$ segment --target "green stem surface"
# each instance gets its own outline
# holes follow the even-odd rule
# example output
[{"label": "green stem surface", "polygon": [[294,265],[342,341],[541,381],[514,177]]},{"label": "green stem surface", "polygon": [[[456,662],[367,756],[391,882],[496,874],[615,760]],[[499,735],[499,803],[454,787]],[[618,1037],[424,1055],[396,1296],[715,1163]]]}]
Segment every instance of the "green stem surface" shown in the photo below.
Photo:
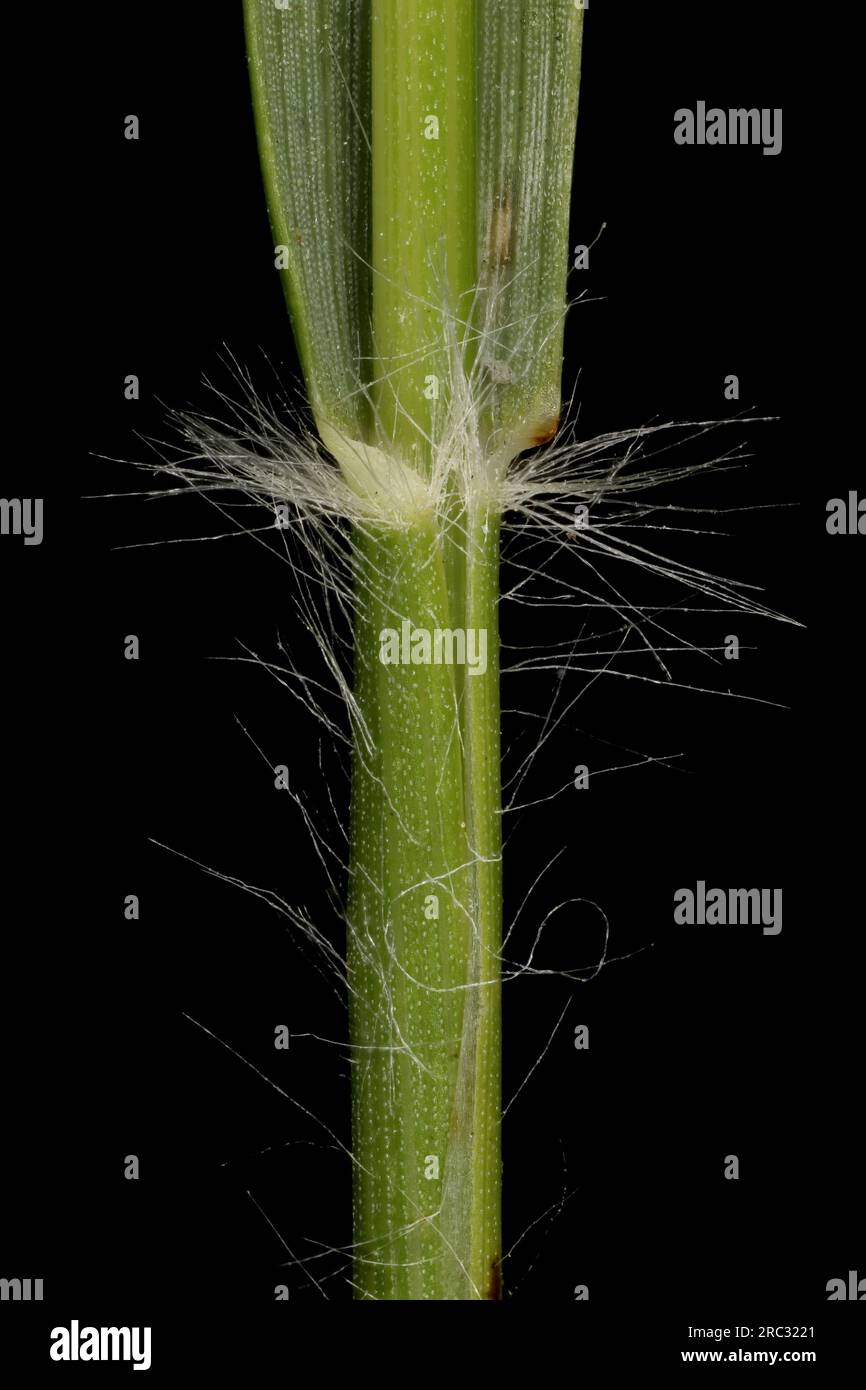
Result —
[{"label": "green stem surface", "polygon": [[[358,533],[355,699],[369,739],[358,730],[353,784],[348,951],[354,1062],[355,1286],[360,1297],[395,1299],[487,1299],[500,1296],[500,948],[501,926],[498,658],[498,522],[453,489],[441,514],[421,516],[404,531]],[[427,477],[447,416],[454,343],[462,353],[477,275],[475,143],[475,7],[471,0],[372,0],[372,303],[378,378],[373,386],[384,443]],[[442,662],[419,648],[417,663],[412,636],[443,634]],[[390,629],[400,641],[399,660],[383,664],[382,633]]]},{"label": "green stem surface", "polygon": [[435,520],[401,533],[359,536],[355,696],[367,729],[358,733],[353,784],[348,953],[353,1061],[353,1131],[356,1258],[354,1280],[358,1296],[381,1299],[486,1299],[500,1296],[500,1058],[499,951],[501,928],[497,593],[497,528],[475,519],[478,546],[468,550],[465,626],[486,634],[485,673],[433,662],[382,664],[382,631],[451,630],[453,606],[446,582],[445,548]]}]

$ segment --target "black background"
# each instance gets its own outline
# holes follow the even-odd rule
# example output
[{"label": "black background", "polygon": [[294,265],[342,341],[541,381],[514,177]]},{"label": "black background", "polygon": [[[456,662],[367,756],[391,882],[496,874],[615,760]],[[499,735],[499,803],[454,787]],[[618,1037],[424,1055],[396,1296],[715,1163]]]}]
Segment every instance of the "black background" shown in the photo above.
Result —
[{"label": "black background", "polygon": [[[348,1085],[343,1005],[272,909],[170,851],[283,895],[340,938],[300,814],[273,790],[269,764],[286,763],[312,810],[328,814],[317,726],[263,670],[230,660],[243,644],[271,660],[282,637],[300,666],[317,655],[295,619],[289,571],[274,550],[245,537],[195,541],[230,528],[205,499],[142,500],[148,477],[118,460],[148,459],[147,437],[168,437],[167,407],[210,405],[203,375],[227,386],[226,349],[264,385],[297,376],[260,184],[238,5],[95,8],[91,11],[63,174],[71,190],[43,223],[52,311],[43,338],[16,363],[26,390],[65,343],[56,394],[33,391],[28,428],[7,466],[4,496],[46,496],[43,546],[3,540],[6,844],[2,1275],[44,1278],[43,1305],[2,1305],[4,1354],[47,1365],[48,1329],[71,1320],[154,1326],[154,1374],[236,1354],[262,1367],[310,1329],[309,1307],[352,1299],[339,1256],[288,1269],[282,1262],[351,1242],[348,1160],[306,1109],[348,1144]],[[572,276],[565,377],[583,437],[652,421],[777,417],[772,423],[731,424],[659,461],[700,460],[739,445],[744,467],[681,484],[661,500],[729,511],[688,523],[720,535],[647,533],[679,558],[760,586],[759,599],[803,626],[710,613],[681,621],[682,639],[715,649],[733,631],[744,645],[739,664],[674,652],[668,685],[601,677],[538,756],[520,799],[548,798],[582,761],[596,769],[676,753],[676,760],[617,770],[508,818],[507,920],[553,853],[565,850],[528,904],[511,955],[524,959],[543,916],[560,900],[586,896],[607,913],[611,963],[585,984],[546,975],[515,980],[505,991],[505,1096],[513,1095],[567,1010],[543,1060],[505,1119],[505,1287],[512,1310],[523,1301],[574,1347],[606,1339],[613,1356],[676,1364],[689,1326],[814,1325],[820,1365],[842,1357],[860,1310],[826,1300],[826,1281],[866,1266],[857,1202],[862,913],[857,892],[857,539],[826,536],[825,501],[857,487],[863,472],[823,419],[823,348],[801,325],[814,288],[800,261],[805,93],[783,92],[785,6],[602,5],[587,16],[573,203],[573,242],[596,242],[589,273]],[[674,927],[671,894],[694,883],[783,887],[784,931]],[[674,145],[673,111],[707,104],[785,108],[784,152]],[[595,963],[602,941],[599,912],[573,904],[555,916],[534,963],[552,971]],[[558,606],[502,611],[506,644],[566,640],[583,619]],[[504,678],[504,705],[547,709],[555,678]],[[532,729],[505,715],[506,774],[524,753]],[[636,571],[614,575],[637,604],[656,600],[655,584]],[[291,1102],[189,1019],[195,1019],[295,1098]],[[348,787],[324,751],[326,774],[343,813]],[[125,894],[141,895],[141,921],[123,921]],[[288,1054],[272,1048],[277,1023],[294,1034]],[[123,378],[140,376],[142,400],[124,401]],[[141,117],[140,141],[122,138],[126,113]],[[139,635],[141,660],[123,660],[123,638]],[[723,1179],[725,1155],[739,1155],[740,1181]],[[123,1156],[135,1153],[142,1178],[124,1181]],[[740,401],[723,399],[726,374],[739,375]],[[573,1050],[578,1023],[590,1026],[590,1051]],[[659,676],[646,658],[620,669]]]}]

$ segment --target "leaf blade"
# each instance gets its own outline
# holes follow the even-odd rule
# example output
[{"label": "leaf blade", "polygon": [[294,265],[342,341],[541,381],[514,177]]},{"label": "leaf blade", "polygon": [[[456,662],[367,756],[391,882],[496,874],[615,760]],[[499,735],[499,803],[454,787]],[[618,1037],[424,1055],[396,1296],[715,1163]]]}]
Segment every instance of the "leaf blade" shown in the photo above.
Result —
[{"label": "leaf blade", "polygon": [[271,224],[277,245],[285,248],[281,274],[312,411],[354,438],[367,438],[367,403],[359,386],[370,351],[370,274],[368,262],[371,163],[368,133],[370,106],[369,0],[291,0],[286,9],[278,9],[273,0],[245,0],[244,8],[255,119]]},{"label": "leaf blade", "polygon": [[489,415],[497,445],[512,455],[551,436],[559,423],[563,337],[569,252],[569,224],[573,154],[579,92],[583,13],[571,0],[478,0],[478,202],[480,282],[486,294],[485,345],[493,407]]}]

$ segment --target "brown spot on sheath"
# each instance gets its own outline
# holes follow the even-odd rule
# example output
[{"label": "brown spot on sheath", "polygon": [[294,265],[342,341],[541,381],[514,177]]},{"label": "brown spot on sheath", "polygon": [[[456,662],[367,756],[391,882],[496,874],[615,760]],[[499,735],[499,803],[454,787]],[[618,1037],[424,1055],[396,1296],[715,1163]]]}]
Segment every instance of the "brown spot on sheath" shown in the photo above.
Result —
[{"label": "brown spot on sheath", "polygon": [[501,1256],[496,1256],[491,1264],[490,1277],[488,1289],[487,1299],[498,1301],[502,1299]]},{"label": "brown spot on sheath", "polygon": [[508,263],[511,258],[512,212],[509,193],[506,188],[501,193],[491,209],[487,231],[484,264],[491,265],[495,269]]},{"label": "brown spot on sheath", "polygon": [[559,412],[551,420],[541,423],[530,437],[530,446],[534,447],[542,445],[550,441],[556,434],[559,427],[560,419]]}]

